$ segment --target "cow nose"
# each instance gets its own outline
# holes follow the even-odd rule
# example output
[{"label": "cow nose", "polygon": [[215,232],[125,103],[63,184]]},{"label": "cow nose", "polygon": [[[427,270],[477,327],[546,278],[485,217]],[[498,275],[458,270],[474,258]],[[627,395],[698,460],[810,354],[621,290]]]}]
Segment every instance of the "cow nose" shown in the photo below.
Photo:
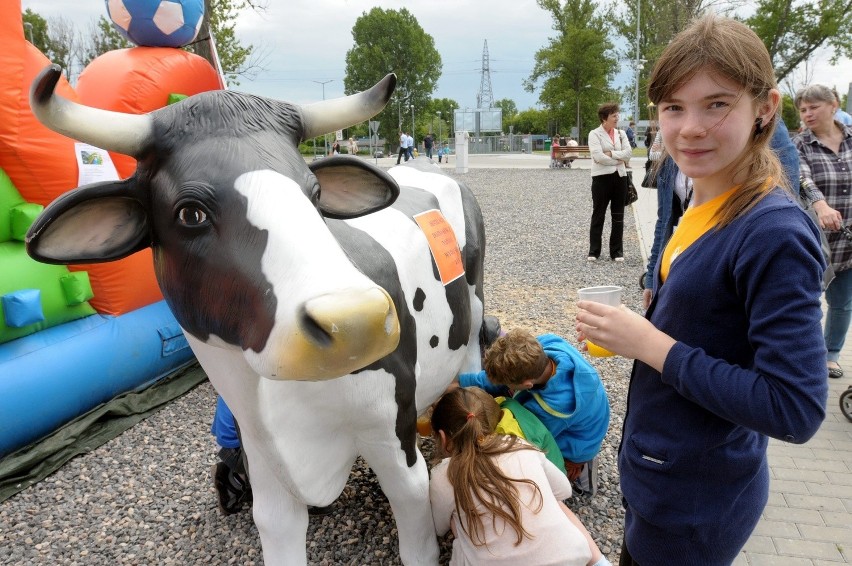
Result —
[{"label": "cow nose", "polygon": [[368,289],[348,289],[315,297],[305,302],[299,323],[307,348],[301,361],[302,375],[309,379],[319,379],[337,377],[362,368],[394,351],[399,343],[399,322],[393,301],[384,289],[376,287]]}]

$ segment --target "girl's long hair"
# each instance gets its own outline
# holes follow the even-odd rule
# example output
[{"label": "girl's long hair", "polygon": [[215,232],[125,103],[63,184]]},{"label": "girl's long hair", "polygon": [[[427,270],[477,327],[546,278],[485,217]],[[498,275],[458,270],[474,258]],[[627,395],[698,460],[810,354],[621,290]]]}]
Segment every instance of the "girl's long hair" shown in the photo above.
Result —
[{"label": "girl's long hair", "polygon": [[[528,483],[536,493],[529,505],[536,505],[534,511],[538,513],[543,504],[541,490],[533,480],[507,477],[496,464],[496,459],[499,455],[518,450],[535,448],[525,443],[518,442],[517,437],[497,435],[493,432],[499,419],[501,411],[494,398],[482,389],[472,387],[456,389],[444,395],[434,407],[432,417],[433,432],[443,431],[447,439],[447,453],[451,458],[448,468],[448,479],[454,490],[455,507],[461,527],[476,547],[485,545],[484,520],[490,519],[495,529],[499,517],[514,530],[516,537],[515,545],[520,544],[524,538],[534,538],[523,526],[521,520],[521,509],[524,502],[520,501],[517,483]],[[484,507],[483,511],[476,510],[479,503]]]},{"label": "girl's long hair", "polygon": [[[732,81],[741,87],[740,95],[750,95],[756,105],[767,102],[770,90],[777,87],[772,63],[766,47],[757,35],[745,25],[734,20],[709,14],[699,18],[678,34],[666,48],[657,62],[649,79],[648,97],[656,105],[668,98],[699,72],[705,70]],[[755,132],[741,154],[734,174],[745,173],[740,189],[724,203],[717,214],[718,228],[722,228],[747,211],[768,194],[777,185],[789,189],[789,182],[777,157],[769,146],[778,118],[777,114],[759,133]],[[765,183],[770,177],[773,183]]]}]

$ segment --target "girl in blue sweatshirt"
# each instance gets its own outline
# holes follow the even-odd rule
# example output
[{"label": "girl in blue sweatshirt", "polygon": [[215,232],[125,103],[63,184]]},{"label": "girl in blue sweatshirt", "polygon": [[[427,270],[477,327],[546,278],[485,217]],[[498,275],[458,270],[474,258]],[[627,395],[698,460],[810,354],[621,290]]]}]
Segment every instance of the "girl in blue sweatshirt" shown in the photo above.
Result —
[{"label": "girl in blue sweatshirt", "polygon": [[770,58],[758,35],[736,21],[711,15],[698,19],[671,42],[658,61],[649,82],[648,95],[657,108],[666,153],[693,182],[693,199],[663,250],[654,272],[653,298],[644,318],[630,310],[581,301],[576,319],[578,336],[636,361],[632,373],[619,456],[620,481],[625,503],[625,532],[621,564],[727,565],[733,562],[757,524],[768,498],[769,476],[766,453],[768,436],[800,444],[814,436],[824,418],[827,393],[826,351],[821,331],[821,277],[825,268],[816,227],[794,202],[782,168],[769,146],[780,102]]}]

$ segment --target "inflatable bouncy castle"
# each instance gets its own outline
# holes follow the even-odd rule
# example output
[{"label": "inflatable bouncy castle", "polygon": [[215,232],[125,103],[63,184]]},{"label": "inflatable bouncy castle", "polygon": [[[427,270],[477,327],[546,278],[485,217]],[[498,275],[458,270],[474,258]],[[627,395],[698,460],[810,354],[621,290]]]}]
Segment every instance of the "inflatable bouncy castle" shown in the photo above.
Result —
[{"label": "inflatable bouncy castle", "polygon": [[[175,318],[163,300],[154,276],[150,248],[113,263],[61,266],[38,263],[25,253],[24,235],[42,208],[61,194],[106,173],[126,179],[135,170],[135,161],[127,156],[105,152],[47,130],[31,113],[28,97],[32,79],[51,62],[24,38],[20,2],[0,2],[0,68],[4,69],[0,81],[0,459],[39,440],[70,421],[123,393],[142,390],[194,360]],[[108,52],[89,63],[73,89],[64,79],[56,88],[63,96],[86,105],[122,112],[146,113],[199,92],[223,88],[221,77],[205,59],[174,47],[139,47]]]}]

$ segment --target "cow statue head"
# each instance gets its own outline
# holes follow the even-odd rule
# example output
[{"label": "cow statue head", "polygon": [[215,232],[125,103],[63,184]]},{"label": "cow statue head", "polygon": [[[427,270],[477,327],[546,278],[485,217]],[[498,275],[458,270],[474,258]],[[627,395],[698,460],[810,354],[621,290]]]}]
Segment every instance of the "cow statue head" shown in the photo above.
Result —
[{"label": "cow statue head", "polygon": [[225,348],[239,349],[257,374],[272,379],[320,380],[341,376],[364,367],[396,349],[399,339],[399,324],[395,307],[387,292],[364,276],[349,260],[327,228],[325,218],[347,219],[389,207],[399,194],[399,187],[387,173],[355,157],[324,158],[309,166],[298,151],[298,142],[369,119],[385,106],[396,84],[392,73],[366,92],[303,106],[230,91],[206,92],[146,115],[130,115],[82,106],[54,94],[61,70],[56,64],[43,70],[30,89],[32,111],[50,129],[101,148],[131,155],[139,161],[135,175],[123,181],[97,183],[71,190],[49,205],[31,228],[26,240],[28,253],[38,261],[61,264],[117,260],[149,246],[153,249],[156,276],[165,298],[182,328],[199,340]]}]

